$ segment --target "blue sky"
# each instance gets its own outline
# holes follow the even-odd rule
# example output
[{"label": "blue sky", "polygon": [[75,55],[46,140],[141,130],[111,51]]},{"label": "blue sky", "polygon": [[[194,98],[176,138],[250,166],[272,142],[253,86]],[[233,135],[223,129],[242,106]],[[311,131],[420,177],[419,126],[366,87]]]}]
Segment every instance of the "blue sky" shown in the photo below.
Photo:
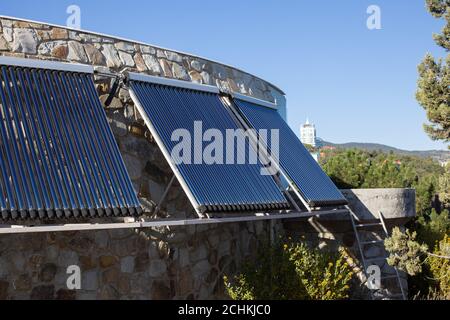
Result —
[{"label": "blue sky", "polygon": [[[0,14],[65,25],[67,17],[66,10],[68,5],[75,4],[81,7],[83,29],[120,36],[194,54],[236,66],[276,84],[286,92],[288,101],[288,122],[296,132],[307,117],[316,124],[319,136],[326,140],[339,143],[352,141],[381,143],[410,150],[445,149],[444,143],[431,141],[422,129],[422,123],[426,120],[425,113],[415,100],[417,65],[428,51],[439,56],[446,54],[433,43],[432,32],[439,32],[443,24],[427,13],[424,0],[323,0],[319,1],[299,0],[233,0],[223,1],[201,0],[141,1],[86,0],[54,1],[9,0],[0,2]],[[381,7],[382,30],[370,30],[366,28],[367,8],[371,3]]]}]

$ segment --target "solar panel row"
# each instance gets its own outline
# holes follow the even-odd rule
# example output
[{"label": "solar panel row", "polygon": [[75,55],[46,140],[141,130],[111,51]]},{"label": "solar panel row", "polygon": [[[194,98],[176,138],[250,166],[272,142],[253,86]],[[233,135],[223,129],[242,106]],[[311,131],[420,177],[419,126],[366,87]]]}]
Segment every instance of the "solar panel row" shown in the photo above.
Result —
[{"label": "solar panel row", "polygon": [[94,87],[92,74],[1,65],[0,70],[0,150],[1,157],[0,168],[0,210],[3,218],[39,218],[115,215],[134,215],[140,211],[140,206],[127,173],[122,159]]}]

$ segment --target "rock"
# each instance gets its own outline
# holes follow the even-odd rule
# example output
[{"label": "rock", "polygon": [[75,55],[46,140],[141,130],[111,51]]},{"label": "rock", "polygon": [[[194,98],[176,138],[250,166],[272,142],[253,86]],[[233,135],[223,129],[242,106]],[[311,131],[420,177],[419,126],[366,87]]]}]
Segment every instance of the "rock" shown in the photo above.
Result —
[{"label": "rock", "polygon": [[148,179],[148,189],[150,193],[151,200],[156,201],[154,202],[159,202],[164,192],[164,186],[157,183],[150,179]]},{"label": "rock", "polygon": [[36,34],[33,30],[29,29],[15,28],[13,35],[14,39],[13,44],[13,51],[31,54],[36,54],[37,50],[37,38]]},{"label": "rock", "polygon": [[121,272],[124,273],[131,273],[134,271],[135,265],[135,258],[132,256],[128,256],[121,259]]},{"label": "rock", "polygon": [[75,300],[76,298],[76,291],[72,290],[63,289],[59,289],[56,294],[56,299],[59,300]]},{"label": "rock", "polygon": [[207,260],[202,260],[195,264],[192,268],[192,273],[195,279],[199,279],[208,274],[211,266]]},{"label": "rock", "polygon": [[69,41],[68,46],[69,52],[67,58],[69,60],[85,63],[89,62],[88,61],[83,45],[78,42],[74,41]]},{"label": "rock", "polygon": [[207,259],[208,255],[208,251],[205,245],[204,244],[200,244],[199,246],[195,248],[195,250],[191,252],[190,257],[190,261],[194,263],[200,260],[202,260]]},{"label": "rock", "polygon": [[55,277],[57,271],[57,267],[55,264],[51,263],[46,263],[42,268],[39,274],[39,280],[43,282],[51,282]]},{"label": "rock", "polygon": [[6,41],[11,42],[13,41],[13,29],[9,27],[3,27],[3,28],[2,32],[4,37]]},{"label": "rock", "polygon": [[0,21],[2,26],[5,27],[12,27],[13,25],[13,21],[11,20],[5,19],[1,19]]},{"label": "rock", "polygon": [[56,40],[60,40],[67,39],[68,37],[68,32],[66,29],[58,28],[53,28],[50,34],[51,39]]},{"label": "rock", "polygon": [[231,90],[233,91],[231,92],[238,92],[240,91],[239,88],[236,83],[232,78],[228,78],[227,81]]},{"label": "rock", "polygon": [[96,291],[98,288],[98,279],[97,272],[98,271],[94,270],[92,271],[82,272],[82,274],[81,289],[85,291]]},{"label": "rock", "polygon": [[83,271],[91,270],[97,267],[97,261],[95,260],[90,256],[80,256],[79,261],[80,259],[80,266]]},{"label": "rock", "polygon": [[139,253],[134,259],[134,272],[142,272],[147,270],[150,259],[148,253]]},{"label": "rock", "polygon": [[106,285],[101,289],[99,294],[98,299],[103,300],[117,300],[120,298],[120,294],[117,290],[116,288],[111,285]]},{"label": "rock", "polygon": [[219,79],[224,80],[227,78],[226,72],[226,68],[223,65],[219,64],[213,64],[213,73],[214,77]]},{"label": "rock", "polygon": [[60,59],[66,59],[68,54],[68,47],[64,45],[63,46],[59,46],[55,47],[52,51],[52,56],[53,56]]},{"label": "rock", "polygon": [[158,61],[159,62],[163,72],[163,74],[165,77],[172,78],[173,76],[172,72],[171,63],[166,60],[162,59]]},{"label": "rock", "polygon": [[195,71],[200,72],[202,71],[202,63],[201,63],[197,60],[192,60],[190,64],[191,68],[193,68]]},{"label": "rock", "polygon": [[34,288],[31,292],[30,299],[33,300],[50,300],[54,299],[54,290],[55,290],[53,285],[44,285],[42,286],[38,286]]},{"label": "rock", "polygon": [[107,231],[102,230],[100,231],[96,231],[94,236],[95,240],[94,240],[97,247],[100,248],[106,248],[108,243],[108,240],[109,236]]},{"label": "rock", "polygon": [[189,257],[189,253],[188,249],[184,248],[180,248],[182,249],[179,249],[179,264],[182,269],[190,264]]},{"label": "rock", "polygon": [[191,270],[188,268],[183,268],[179,273],[179,275],[177,279],[177,294],[180,295],[185,295],[189,293],[193,288],[194,281],[193,280]]},{"label": "rock", "polygon": [[211,248],[217,248],[217,247],[219,243],[219,234],[216,232],[212,232],[208,234],[208,242]]},{"label": "rock", "polygon": [[156,54],[156,50],[152,47],[148,46],[144,46],[142,45],[141,44],[140,49],[143,54],[149,54],[154,55]]},{"label": "rock", "polygon": [[202,71],[200,74],[203,80],[204,85],[205,84],[212,85],[213,83],[209,73],[205,71]]},{"label": "rock", "polygon": [[161,68],[157,60],[154,56],[143,54],[145,55],[142,55],[143,60],[149,71],[153,74],[160,74],[161,72]]},{"label": "rock", "polygon": [[[122,113],[116,110],[114,110],[113,114],[109,117],[108,121],[113,132],[116,137],[123,137],[127,135],[128,133],[128,129],[126,124],[125,123],[125,119]],[[110,115],[111,113],[107,114]]]},{"label": "rock", "polygon": [[9,44],[4,37],[5,36],[0,35],[0,50],[2,51],[9,50],[10,48]]},{"label": "rock", "polygon": [[151,299],[154,300],[166,300],[170,298],[171,296],[171,291],[169,286],[163,281],[155,281],[152,283],[151,294]]},{"label": "rock", "polygon": [[17,279],[13,282],[13,286],[15,290],[20,291],[28,291],[31,289],[32,285],[32,281],[29,275],[27,274],[22,274],[17,277]]},{"label": "rock", "polygon": [[141,177],[143,169],[143,167],[139,159],[136,158],[127,154],[123,154],[123,159],[126,165],[129,175],[131,179],[137,179]]},{"label": "rock", "polygon": [[203,80],[203,79],[200,73],[196,71],[190,71],[189,74],[189,76],[192,82],[202,84]]},{"label": "rock", "polygon": [[120,292],[122,295],[126,295],[130,290],[130,281],[128,276],[122,276],[119,278],[118,287],[118,288]]},{"label": "rock", "polygon": [[102,273],[102,282],[104,285],[107,284],[114,284],[118,283],[119,279],[119,275],[120,273],[118,269],[119,268],[112,268],[107,270]]},{"label": "rock", "polygon": [[156,57],[159,58],[167,58],[166,53],[165,55],[165,51],[159,49],[157,50],[156,51]]},{"label": "rock", "polygon": [[94,45],[90,44],[85,44],[84,47],[86,53],[88,57],[90,63],[96,65],[105,65],[106,63],[105,57],[103,55]]},{"label": "rock", "polygon": [[72,265],[77,265],[79,264],[79,260],[78,255],[76,252],[72,251],[62,251],[59,256],[58,259],[57,263],[59,266],[66,267]]},{"label": "rock", "polygon": [[163,260],[155,259],[151,261],[150,262],[148,273],[150,277],[154,277],[154,278],[162,276],[167,271],[167,267],[165,262]]},{"label": "rock", "polygon": [[136,238],[127,238],[129,239],[118,240],[113,242],[110,247],[111,251],[111,252],[120,257],[124,257],[135,254],[136,252]]},{"label": "rock", "polygon": [[85,43],[99,43],[101,42],[106,43],[106,42],[110,43],[112,42],[111,40],[107,38],[103,38],[103,40],[101,37],[91,34],[79,34],[80,39],[84,40]]},{"label": "rock", "polygon": [[183,60],[181,55],[175,52],[167,51],[166,50],[165,54],[168,60],[175,62],[181,63],[182,61]]},{"label": "rock", "polygon": [[[141,54],[139,53],[137,53],[134,58],[135,63],[137,68],[139,72],[147,71],[147,67],[145,62]],[[158,67],[159,69],[159,64]]]},{"label": "rock", "polygon": [[99,263],[101,268],[108,268],[116,264],[117,264],[118,260],[115,256],[107,255],[101,255],[99,259]]},{"label": "rock", "polygon": [[9,283],[6,281],[2,281],[1,279],[0,284],[0,300],[6,300],[8,297],[8,293]]},{"label": "rock", "polygon": [[120,68],[121,66],[121,62],[117,51],[114,46],[115,45],[108,44],[104,44],[103,47],[102,52],[106,59],[106,63],[108,67],[113,68]]},{"label": "rock", "polygon": [[119,50],[124,51],[129,53],[133,53],[135,50],[134,45],[130,43],[126,42],[119,42],[115,44],[115,47]]},{"label": "rock", "polygon": [[219,256],[221,256],[228,255],[230,252],[230,241],[221,241],[218,246],[218,252]]},{"label": "rock", "polygon": [[187,74],[186,69],[177,63],[173,63],[172,66],[172,71],[173,77],[177,78],[178,79],[189,81],[190,79],[189,75]]},{"label": "rock", "polygon": [[51,41],[47,42],[44,42],[39,45],[38,50],[38,54],[43,55],[50,55],[52,51],[55,47],[65,45],[65,42],[63,41]]},{"label": "rock", "polygon": [[119,56],[121,61],[125,66],[134,67],[135,65],[135,63],[131,54],[125,52],[119,51]]}]

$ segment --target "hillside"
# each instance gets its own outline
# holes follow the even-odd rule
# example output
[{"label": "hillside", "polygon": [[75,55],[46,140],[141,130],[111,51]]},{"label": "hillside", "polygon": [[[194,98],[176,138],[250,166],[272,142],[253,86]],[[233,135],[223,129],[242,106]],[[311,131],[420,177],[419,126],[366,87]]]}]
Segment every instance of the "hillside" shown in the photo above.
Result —
[{"label": "hillside", "polygon": [[423,158],[427,158],[429,157],[439,161],[450,161],[450,151],[442,150],[411,151],[399,149],[397,148],[381,144],[371,143],[362,143],[354,142],[339,144],[331,143],[333,142],[322,141],[322,146],[333,146],[337,148],[355,148],[370,151],[374,151],[374,150],[386,152],[393,152],[397,154],[414,156],[418,156]]}]

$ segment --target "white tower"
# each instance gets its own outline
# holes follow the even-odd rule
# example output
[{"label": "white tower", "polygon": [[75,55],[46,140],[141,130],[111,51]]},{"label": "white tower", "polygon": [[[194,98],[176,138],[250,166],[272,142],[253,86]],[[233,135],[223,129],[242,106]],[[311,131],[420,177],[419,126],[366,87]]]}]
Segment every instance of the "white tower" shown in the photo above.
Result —
[{"label": "white tower", "polygon": [[302,125],[300,129],[300,138],[302,143],[305,144],[312,145],[310,146],[316,147],[316,130],[314,124],[310,124],[309,119],[307,119],[305,124]]}]

